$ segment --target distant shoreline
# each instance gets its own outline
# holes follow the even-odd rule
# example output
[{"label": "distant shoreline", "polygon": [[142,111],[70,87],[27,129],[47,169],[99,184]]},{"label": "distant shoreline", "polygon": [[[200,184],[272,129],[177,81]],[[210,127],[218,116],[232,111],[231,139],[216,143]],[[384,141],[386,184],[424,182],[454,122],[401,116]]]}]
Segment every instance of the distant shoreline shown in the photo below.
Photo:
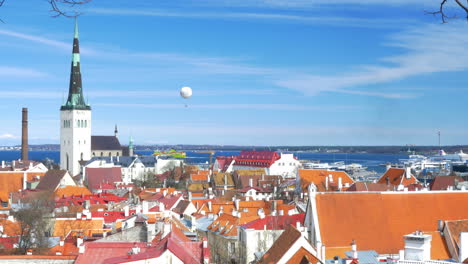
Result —
[{"label": "distant shoreline", "polygon": [[[179,144],[177,145],[135,145],[135,151],[148,151],[173,149],[185,151],[230,151],[253,150],[269,150],[281,152],[287,152],[298,153],[302,152],[323,153],[357,153],[380,154],[427,154],[433,154],[439,152],[439,146],[257,146],[211,145],[191,145]],[[43,145],[29,145],[29,151],[60,151],[60,145],[56,144],[45,144]],[[453,153],[458,152],[461,150],[468,154],[468,145],[452,145],[448,146],[440,146],[446,153]],[[20,146],[0,146],[0,151],[19,151],[21,150]]]}]

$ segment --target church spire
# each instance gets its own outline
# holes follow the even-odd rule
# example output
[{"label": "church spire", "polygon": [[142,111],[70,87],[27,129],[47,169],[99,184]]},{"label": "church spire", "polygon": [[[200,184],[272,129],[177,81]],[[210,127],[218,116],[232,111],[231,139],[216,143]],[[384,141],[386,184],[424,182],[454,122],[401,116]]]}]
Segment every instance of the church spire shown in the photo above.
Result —
[{"label": "church spire", "polygon": [[61,110],[74,110],[72,109],[81,110],[91,110],[90,106],[86,104],[84,98],[82,88],[82,84],[80,66],[79,38],[78,27],[77,19],[75,17],[75,30],[74,34],[72,56],[71,73],[70,78],[68,99],[64,105],[62,105]]}]

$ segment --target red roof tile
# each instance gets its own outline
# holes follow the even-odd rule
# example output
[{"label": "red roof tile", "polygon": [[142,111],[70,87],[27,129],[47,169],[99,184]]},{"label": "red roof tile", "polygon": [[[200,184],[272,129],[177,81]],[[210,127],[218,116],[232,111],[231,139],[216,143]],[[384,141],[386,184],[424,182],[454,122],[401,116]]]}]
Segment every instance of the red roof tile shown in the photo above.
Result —
[{"label": "red roof tile", "polygon": [[242,225],[243,228],[248,229],[262,230],[266,228],[268,230],[283,230],[290,225],[294,225],[298,222],[303,225],[305,214],[301,212],[301,214],[292,215],[274,216],[267,216],[262,219],[258,219],[249,223]]},{"label": "red roof tile", "polygon": [[99,189],[101,184],[113,184],[116,182],[120,182],[122,181],[122,177],[121,168],[119,167],[113,167],[109,168],[86,168],[86,178],[87,186],[92,189]]}]

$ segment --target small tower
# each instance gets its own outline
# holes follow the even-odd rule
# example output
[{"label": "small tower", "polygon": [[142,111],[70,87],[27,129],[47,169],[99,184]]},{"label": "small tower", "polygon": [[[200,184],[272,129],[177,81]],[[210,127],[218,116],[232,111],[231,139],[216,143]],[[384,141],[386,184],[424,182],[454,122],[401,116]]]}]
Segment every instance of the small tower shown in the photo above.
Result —
[{"label": "small tower", "polygon": [[133,136],[130,136],[129,143],[129,156],[133,156],[134,154],[134,141],[132,137]]},{"label": "small tower", "polygon": [[82,89],[82,84],[80,66],[79,39],[77,19],[75,20],[75,27],[73,43],[72,59],[68,97],[66,102],[60,108],[61,127],[60,132],[60,165],[62,169],[68,170],[71,175],[74,176],[80,173],[80,166],[79,161],[91,159],[91,107],[85,102]]},{"label": "small tower", "polygon": [[118,137],[118,129],[116,124],[115,127],[114,134],[117,139]]}]

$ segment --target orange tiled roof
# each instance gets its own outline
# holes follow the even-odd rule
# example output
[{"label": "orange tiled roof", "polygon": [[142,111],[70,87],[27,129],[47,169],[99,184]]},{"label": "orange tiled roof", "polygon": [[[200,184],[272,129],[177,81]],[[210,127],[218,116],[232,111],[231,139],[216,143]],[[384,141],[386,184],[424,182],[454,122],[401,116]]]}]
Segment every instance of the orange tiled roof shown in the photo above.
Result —
[{"label": "orange tiled roof", "polygon": [[[88,236],[92,236],[92,234],[101,234],[104,232],[102,231],[104,224],[104,219],[93,219],[89,220],[79,219],[61,219],[59,218],[55,220],[53,236],[57,236],[64,237],[69,234],[70,230],[71,231],[81,232],[77,230],[83,230],[83,235]],[[100,229],[102,230],[95,230]]]},{"label": "orange tiled roof", "polygon": [[4,201],[8,201],[9,199],[9,195],[8,193],[4,191],[0,191],[0,200],[6,202]]},{"label": "orange tiled roof", "polygon": [[64,246],[57,245],[49,249],[49,252],[55,254],[58,252],[65,256],[76,255],[78,255],[78,248],[74,243],[70,242],[66,242],[65,241]]},{"label": "orange tiled roof", "polygon": [[[346,246],[342,247],[325,247],[325,255],[326,259],[332,259],[336,256],[337,256],[343,259],[347,257],[345,253],[346,251],[350,251],[352,250],[351,246]],[[360,250],[359,248],[358,250]]]},{"label": "orange tiled roof", "polygon": [[353,179],[344,171],[339,171],[317,170],[308,170],[300,169],[299,172],[302,187],[305,189],[312,183],[317,186],[319,192],[327,191],[326,188],[326,178],[332,175],[333,182],[329,181],[329,191],[337,189],[339,178],[341,177],[343,187],[347,183],[350,185],[354,183]]},{"label": "orange tiled roof", "polygon": [[431,259],[436,260],[444,260],[449,259],[452,257],[451,256],[444,238],[441,233],[437,231],[432,231],[434,232],[426,232],[424,233],[432,235],[431,248]]},{"label": "orange tiled roof", "polygon": [[92,193],[86,187],[82,186],[67,186],[65,187],[56,189],[55,194],[56,197],[61,197],[63,196],[68,197],[74,195],[91,195]]},{"label": "orange tiled roof", "polygon": [[23,189],[23,175],[26,173],[27,181],[31,181],[36,175],[41,177],[45,175],[45,172],[3,172],[4,171],[0,172],[0,191],[8,194],[12,192],[16,192],[21,189]]},{"label": "orange tiled roof", "polygon": [[21,232],[20,227],[20,223],[18,222],[14,222],[4,219],[0,219],[0,225],[2,225],[4,230],[3,234],[5,234],[8,236],[15,236],[20,235]]},{"label": "orange tiled roof", "polygon": [[321,263],[321,261],[315,256],[310,252],[303,247],[302,247],[285,263],[288,264],[292,264],[303,263],[302,260],[305,259],[309,262],[306,263]]},{"label": "orange tiled roof", "polygon": [[330,247],[338,247],[347,246],[354,238],[360,250],[375,250],[381,254],[396,254],[404,247],[403,236],[417,230],[426,231],[437,231],[437,219],[468,219],[468,192],[398,192],[370,193],[352,192],[350,193],[316,193],[316,202],[322,243]]},{"label": "orange tiled roof", "polygon": [[416,183],[418,182],[416,178],[412,175],[408,178],[407,179],[405,169],[401,168],[389,168],[386,172],[379,180],[377,183],[386,184],[387,182],[386,178],[388,177],[389,179],[389,184],[396,186],[401,185],[405,186]]}]

